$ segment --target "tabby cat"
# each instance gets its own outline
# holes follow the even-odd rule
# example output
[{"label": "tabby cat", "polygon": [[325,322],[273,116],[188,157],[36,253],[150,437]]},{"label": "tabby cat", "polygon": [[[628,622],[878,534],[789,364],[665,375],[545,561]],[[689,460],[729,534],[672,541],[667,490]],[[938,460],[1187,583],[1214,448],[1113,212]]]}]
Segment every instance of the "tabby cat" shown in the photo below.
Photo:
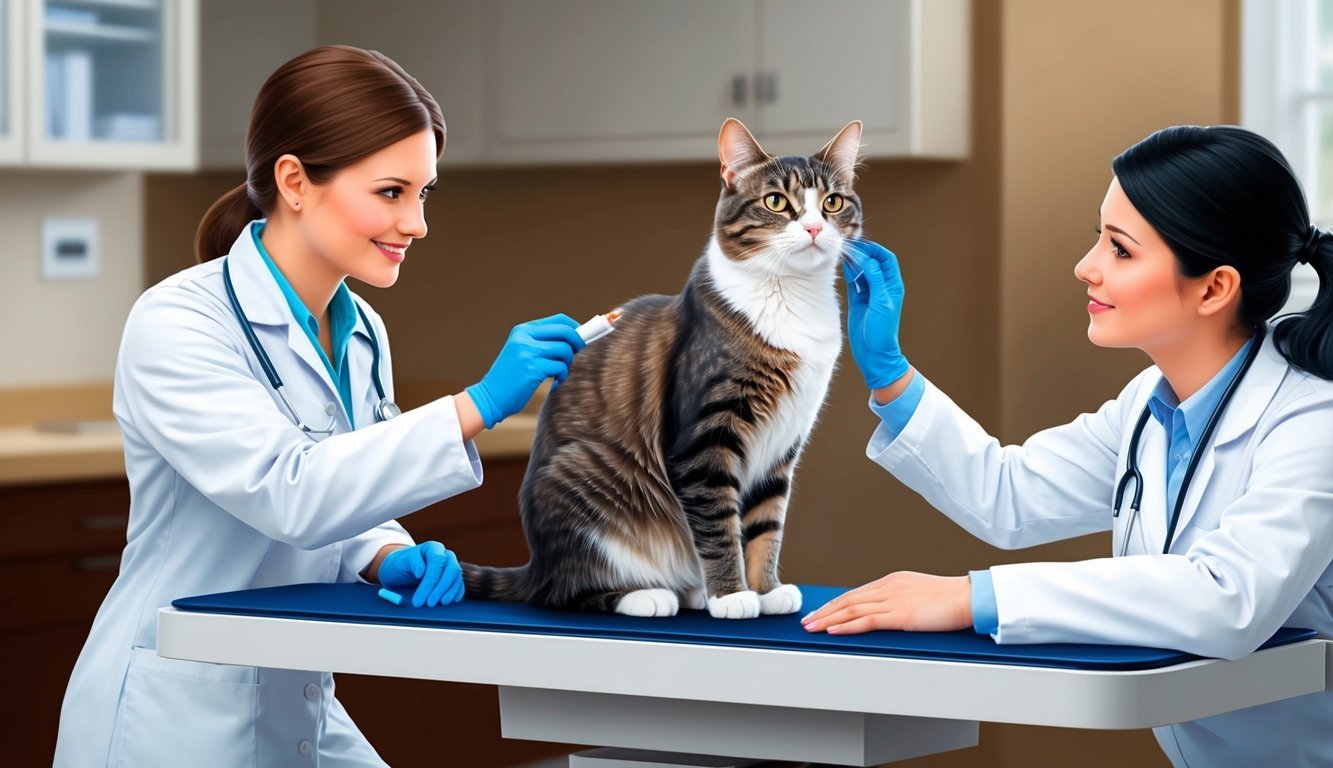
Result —
[{"label": "tabby cat", "polygon": [[712,238],[680,294],[643,296],[626,303],[612,333],[578,353],[566,381],[551,393],[543,406],[519,501],[531,558],[525,566],[504,569],[463,564],[467,596],[525,602],[544,607],[650,616],[674,616],[681,604],[726,619],[792,613],[802,607],[799,590],[778,580],[779,551],[794,469],[824,399],[841,346],[840,305],[834,284],[845,240],[861,235],[861,206],[852,186],[862,124],[852,121],[812,157],[770,157],[741,122],[729,118],[719,134],[722,186]]}]

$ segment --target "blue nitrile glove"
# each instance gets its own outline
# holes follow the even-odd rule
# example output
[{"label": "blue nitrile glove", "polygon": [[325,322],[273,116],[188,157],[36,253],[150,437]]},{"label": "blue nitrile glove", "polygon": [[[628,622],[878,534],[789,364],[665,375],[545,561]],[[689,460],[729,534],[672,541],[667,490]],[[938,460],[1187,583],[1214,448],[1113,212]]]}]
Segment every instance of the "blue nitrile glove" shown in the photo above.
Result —
[{"label": "blue nitrile glove", "polygon": [[527,322],[514,327],[494,363],[482,380],[466,389],[480,413],[488,429],[505,418],[523,409],[541,384],[548,378],[555,377],[557,387],[566,377],[574,355],[585,346],[576,329],[580,324],[562,313],[543,319]]},{"label": "blue nitrile glove", "polygon": [[848,285],[848,338],[854,358],[869,388],[876,389],[887,386],[908,372],[909,364],[900,351],[898,337],[904,294],[897,258],[892,252],[871,241],[849,241],[846,245],[848,259],[843,266]]},{"label": "blue nitrile glove", "polygon": [[460,601],[465,593],[461,567],[455,554],[438,541],[428,541],[414,546],[397,549],[389,553],[381,562],[378,574],[379,583],[386,588],[402,593],[411,588],[416,588],[411,600],[414,607],[444,605]]}]

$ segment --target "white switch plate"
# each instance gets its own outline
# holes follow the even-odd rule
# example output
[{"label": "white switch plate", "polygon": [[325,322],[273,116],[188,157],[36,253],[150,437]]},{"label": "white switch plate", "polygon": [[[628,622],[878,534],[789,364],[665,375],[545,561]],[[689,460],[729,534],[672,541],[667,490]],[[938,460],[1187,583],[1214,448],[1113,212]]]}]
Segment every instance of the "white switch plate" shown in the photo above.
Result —
[{"label": "white switch plate", "polygon": [[95,218],[43,217],[42,222],[42,277],[46,280],[67,280],[92,278],[98,273],[98,223]]}]

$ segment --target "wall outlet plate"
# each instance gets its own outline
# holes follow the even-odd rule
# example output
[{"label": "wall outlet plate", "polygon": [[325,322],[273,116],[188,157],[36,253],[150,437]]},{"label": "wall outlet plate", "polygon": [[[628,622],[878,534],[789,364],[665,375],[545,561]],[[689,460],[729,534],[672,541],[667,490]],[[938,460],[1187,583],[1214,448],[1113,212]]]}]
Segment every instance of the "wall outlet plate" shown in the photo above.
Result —
[{"label": "wall outlet plate", "polygon": [[43,217],[42,222],[42,277],[46,280],[72,280],[93,278],[98,273],[98,223],[95,218],[75,217]]}]

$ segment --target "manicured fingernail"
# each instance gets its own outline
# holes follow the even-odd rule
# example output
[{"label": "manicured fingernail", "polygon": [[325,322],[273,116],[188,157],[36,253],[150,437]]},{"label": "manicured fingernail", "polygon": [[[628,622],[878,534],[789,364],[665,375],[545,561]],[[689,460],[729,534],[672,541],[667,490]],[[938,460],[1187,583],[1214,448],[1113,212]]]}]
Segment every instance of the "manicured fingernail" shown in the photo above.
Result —
[{"label": "manicured fingernail", "polygon": [[840,625],[835,625],[827,628],[827,632],[831,634],[837,634],[840,630]]}]

